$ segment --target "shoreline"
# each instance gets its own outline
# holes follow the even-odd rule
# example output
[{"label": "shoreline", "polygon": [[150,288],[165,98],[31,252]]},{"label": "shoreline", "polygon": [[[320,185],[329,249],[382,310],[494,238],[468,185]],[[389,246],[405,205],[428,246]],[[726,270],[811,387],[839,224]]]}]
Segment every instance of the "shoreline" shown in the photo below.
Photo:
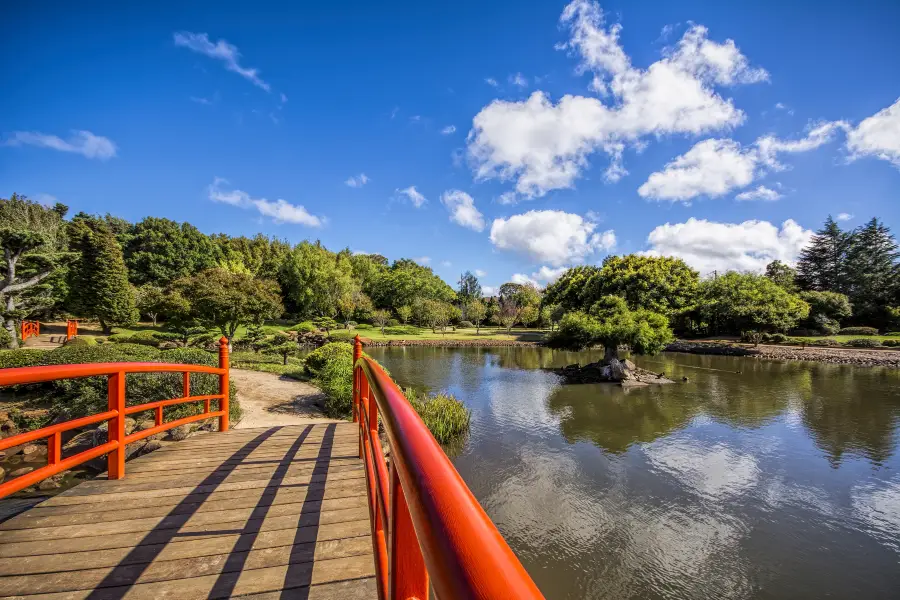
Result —
[{"label": "shoreline", "polygon": [[376,340],[360,336],[360,339],[364,347],[399,347],[412,346],[435,347],[510,347],[514,346],[531,347],[539,347],[544,346],[542,342],[535,341],[476,339],[472,340],[450,339],[445,340],[439,339],[420,339]]},{"label": "shoreline", "polygon": [[678,340],[666,347],[664,351],[706,355],[734,356],[759,359],[802,361],[868,367],[879,367],[900,368],[900,351],[887,349],[840,348],[782,345],[763,345],[755,346],[726,342]]}]

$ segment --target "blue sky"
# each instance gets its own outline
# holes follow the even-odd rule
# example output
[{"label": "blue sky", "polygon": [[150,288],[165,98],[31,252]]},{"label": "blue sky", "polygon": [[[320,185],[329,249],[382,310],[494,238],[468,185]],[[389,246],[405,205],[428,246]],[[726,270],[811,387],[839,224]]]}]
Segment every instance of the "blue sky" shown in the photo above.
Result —
[{"label": "blue sky", "polygon": [[790,261],[829,213],[855,226],[876,214],[895,230],[900,228],[900,52],[900,4],[887,2],[841,3],[605,2],[382,4],[364,3],[127,3],[20,3],[5,7],[0,32],[4,67],[0,73],[0,191],[65,202],[75,211],[110,213],[135,221],[150,214],[193,223],[206,233],[269,234],[290,240],[319,239],[329,247],[421,258],[452,284],[465,269],[484,271],[483,284],[495,287],[513,277],[545,283],[567,265],[599,262],[608,253],[644,252],[682,256],[698,269],[758,269],[774,257]]}]

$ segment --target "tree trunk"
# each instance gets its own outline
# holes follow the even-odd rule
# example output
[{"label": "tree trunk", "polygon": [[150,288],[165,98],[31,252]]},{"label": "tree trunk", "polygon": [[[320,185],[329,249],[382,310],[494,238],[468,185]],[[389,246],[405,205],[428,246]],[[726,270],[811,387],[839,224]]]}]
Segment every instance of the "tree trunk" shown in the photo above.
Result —
[{"label": "tree trunk", "polygon": [[104,334],[109,336],[112,332],[112,327],[111,325],[107,325],[105,321],[101,318],[100,320],[99,318],[99,323]]},{"label": "tree trunk", "polygon": [[283,356],[283,365],[286,366],[287,366],[288,362],[288,355],[286,352]]},{"label": "tree trunk", "polygon": [[157,325],[157,314],[153,313],[150,313],[149,315],[151,318],[154,329]]},{"label": "tree trunk", "polygon": [[[16,323],[13,317],[9,316],[6,321],[5,326],[10,336],[9,348],[14,349],[18,349],[19,347],[18,337],[16,327]],[[6,307],[7,313],[11,315],[15,309],[15,299],[11,296],[7,296]]]},{"label": "tree trunk", "polygon": [[604,363],[609,363],[613,359],[618,359],[618,348],[617,344],[612,346],[607,346],[604,348],[605,352],[604,359]]}]

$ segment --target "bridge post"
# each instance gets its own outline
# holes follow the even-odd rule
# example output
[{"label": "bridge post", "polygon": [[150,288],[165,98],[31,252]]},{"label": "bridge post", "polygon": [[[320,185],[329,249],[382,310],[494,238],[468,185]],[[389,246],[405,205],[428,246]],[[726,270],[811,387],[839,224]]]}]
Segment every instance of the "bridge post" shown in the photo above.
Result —
[{"label": "bridge post", "polygon": [[224,412],[219,418],[219,431],[222,432],[229,430],[229,356],[228,339],[223,336],[219,341],[219,368],[225,371],[220,377],[219,392],[222,396],[219,405],[219,410]]},{"label": "bridge post", "polygon": [[108,474],[108,480],[121,479],[125,474],[125,459],[126,455],[125,440],[125,373],[120,371],[108,377],[108,410],[118,412],[117,416],[108,421],[108,441],[118,441],[118,446],[107,454]]},{"label": "bridge post", "polygon": [[362,357],[362,346],[359,334],[354,337],[353,350],[353,363],[354,367],[353,374],[352,403],[353,422],[359,422],[359,417],[360,382],[356,367],[357,361]]}]

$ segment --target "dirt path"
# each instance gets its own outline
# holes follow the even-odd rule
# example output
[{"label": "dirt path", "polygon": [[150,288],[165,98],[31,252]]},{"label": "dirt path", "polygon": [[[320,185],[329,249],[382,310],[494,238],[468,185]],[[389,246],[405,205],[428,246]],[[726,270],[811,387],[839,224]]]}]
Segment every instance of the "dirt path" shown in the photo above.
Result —
[{"label": "dirt path", "polygon": [[239,429],[285,425],[338,422],[342,421],[327,418],[319,407],[323,397],[322,392],[312,385],[274,374],[240,369],[231,369],[230,374],[238,389],[238,396],[243,412],[243,417],[235,427]]}]

